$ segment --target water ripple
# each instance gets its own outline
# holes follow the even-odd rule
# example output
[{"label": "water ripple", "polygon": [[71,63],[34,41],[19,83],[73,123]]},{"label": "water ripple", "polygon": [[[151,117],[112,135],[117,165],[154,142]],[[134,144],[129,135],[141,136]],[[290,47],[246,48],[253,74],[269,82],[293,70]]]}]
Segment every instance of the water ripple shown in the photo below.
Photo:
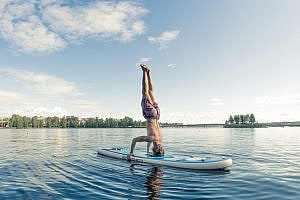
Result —
[{"label": "water ripple", "polygon": [[[260,200],[271,199],[298,199],[300,195],[300,163],[299,128],[281,129],[265,129],[163,129],[165,137],[165,147],[169,153],[194,155],[203,154],[231,154],[234,163],[230,171],[204,171],[177,169],[170,167],[141,164],[132,165],[128,162],[97,155],[96,149],[113,146],[128,147],[132,137],[140,134],[140,129],[36,129],[26,130],[0,129],[0,174],[1,187],[0,194],[0,199],[143,199],[256,199]],[[136,150],[145,151],[145,145],[138,144]]]}]

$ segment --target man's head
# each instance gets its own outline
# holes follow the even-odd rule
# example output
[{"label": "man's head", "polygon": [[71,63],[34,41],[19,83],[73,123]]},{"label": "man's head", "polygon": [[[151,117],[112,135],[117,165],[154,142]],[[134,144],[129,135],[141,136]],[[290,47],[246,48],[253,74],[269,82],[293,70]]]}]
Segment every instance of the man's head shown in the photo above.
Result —
[{"label": "man's head", "polygon": [[156,156],[163,156],[164,154],[164,148],[160,145],[162,144],[155,144],[157,145],[153,145],[152,151],[153,149],[153,155]]}]

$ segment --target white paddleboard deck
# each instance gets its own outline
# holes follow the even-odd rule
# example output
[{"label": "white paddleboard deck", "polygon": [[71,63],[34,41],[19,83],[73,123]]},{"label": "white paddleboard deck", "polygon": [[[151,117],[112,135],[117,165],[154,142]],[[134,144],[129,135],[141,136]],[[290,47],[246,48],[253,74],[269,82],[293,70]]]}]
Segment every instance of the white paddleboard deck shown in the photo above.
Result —
[{"label": "white paddleboard deck", "polygon": [[[204,157],[181,156],[163,155],[165,156],[152,156],[145,153],[135,152],[133,157],[132,162],[146,163],[153,164],[162,165],[180,168],[191,169],[201,169],[206,170],[219,169],[223,169],[232,166],[232,160],[230,157],[226,156],[212,155],[208,155]],[[127,160],[128,150],[121,148],[107,148],[105,149],[98,149],[98,154],[118,159]]]}]

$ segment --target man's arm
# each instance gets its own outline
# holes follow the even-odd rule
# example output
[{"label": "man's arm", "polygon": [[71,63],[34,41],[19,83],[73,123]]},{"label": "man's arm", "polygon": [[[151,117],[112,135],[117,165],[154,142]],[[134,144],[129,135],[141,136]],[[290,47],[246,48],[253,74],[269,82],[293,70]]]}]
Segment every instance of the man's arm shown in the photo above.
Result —
[{"label": "man's arm", "polygon": [[131,147],[130,152],[127,156],[127,158],[129,161],[132,157],[135,146],[137,142],[151,142],[153,141],[153,137],[149,136],[139,136],[137,137],[132,139]]}]

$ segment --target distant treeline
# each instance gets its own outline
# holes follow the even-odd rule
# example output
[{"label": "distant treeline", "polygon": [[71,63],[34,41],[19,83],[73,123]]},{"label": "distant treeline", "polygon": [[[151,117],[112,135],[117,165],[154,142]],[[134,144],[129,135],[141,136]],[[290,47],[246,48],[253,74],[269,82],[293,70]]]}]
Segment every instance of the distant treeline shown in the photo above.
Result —
[{"label": "distant treeline", "polygon": [[[15,114],[8,118],[0,118],[0,128],[16,128],[20,129],[27,128],[137,128],[146,127],[146,121],[137,120],[133,120],[132,118],[126,116],[122,119],[106,118],[105,119],[96,117],[94,118],[88,117],[90,118],[79,118],[74,116],[56,117],[40,117],[36,116],[32,117],[22,116]],[[166,122],[164,123],[159,123],[161,127],[178,128],[186,128],[213,127],[217,127],[224,126],[221,124],[188,124],[186,125],[182,123],[170,123]]]},{"label": "distant treeline", "polygon": [[6,119],[10,121],[9,126],[11,128],[20,128],[18,129],[25,128],[114,128],[137,127],[146,127],[146,121],[136,121],[129,117],[124,117],[123,119],[105,118],[106,119],[96,117],[94,118],[80,118],[73,116],[69,116],[58,118],[60,117],[36,117],[38,116],[30,117],[22,116],[15,114],[11,116],[13,117]]},{"label": "distant treeline", "polygon": [[265,126],[270,127],[300,127],[300,121],[295,121],[293,122],[277,122],[263,123]]},{"label": "distant treeline", "polygon": [[248,114],[244,115],[234,115],[233,118],[231,114],[229,118],[229,119],[225,121],[224,129],[225,128],[258,128],[265,127],[265,125],[263,124],[259,124],[256,120],[254,114]]}]

